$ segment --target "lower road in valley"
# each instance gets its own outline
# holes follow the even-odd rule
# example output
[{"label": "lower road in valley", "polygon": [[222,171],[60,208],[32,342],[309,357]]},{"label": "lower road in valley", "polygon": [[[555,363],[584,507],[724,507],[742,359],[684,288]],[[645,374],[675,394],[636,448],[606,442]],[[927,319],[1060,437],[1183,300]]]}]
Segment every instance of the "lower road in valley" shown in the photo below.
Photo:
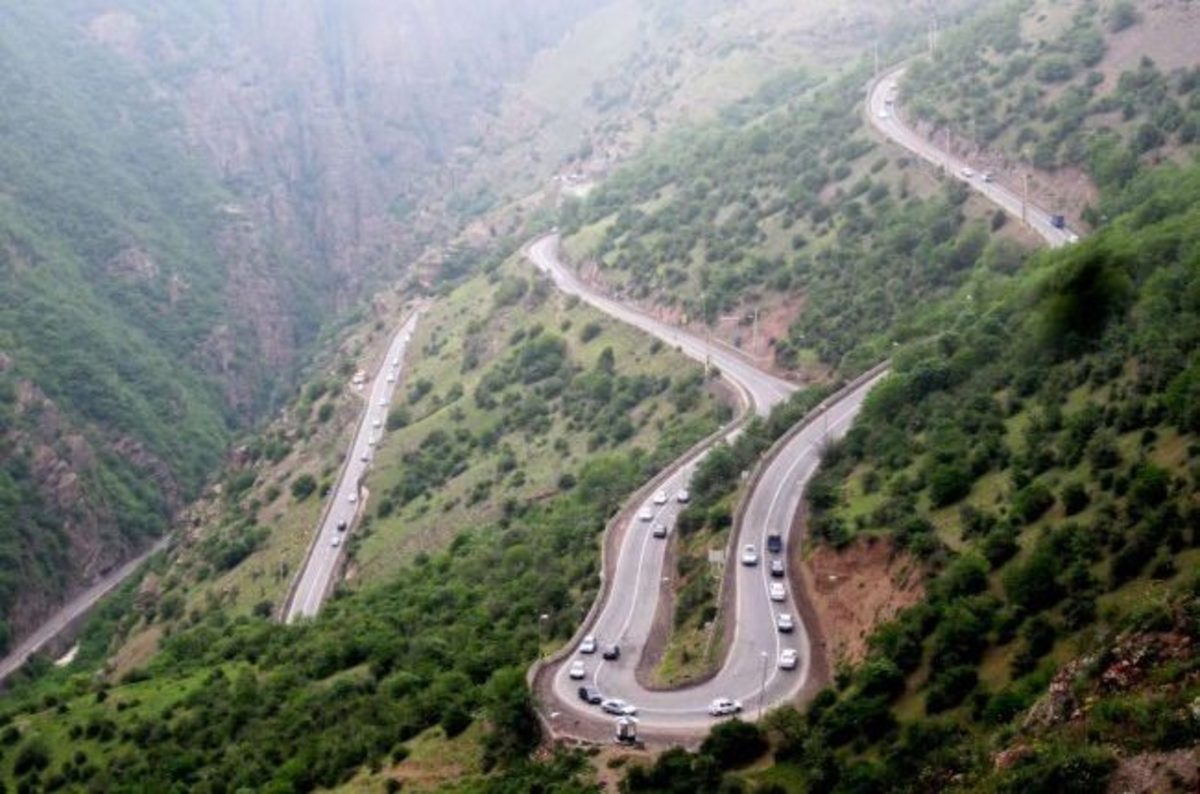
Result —
[{"label": "lower road in valley", "polygon": [[[867,102],[867,116],[870,124],[886,137],[913,153],[936,165],[944,167],[950,176],[964,181],[1014,218],[1021,219],[1023,209],[1023,200],[1021,195],[1003,184],[985,179],[984,174],[976,172],[968,162],[938,147],[905,124],[897,113],[901,98],[898,93],[899,81],[906,67],[898,66],[886,72],[870,86]],[[1069,229],[1055,226],[1052,213],[1029,202],[1024,208],[1027,225],[1054,248],[1075,240],[1076,234]]]},{"label": "lower road in valley", "polygon": [[[778,532],[786,541],[808,480],[817,469],[822,443],[846,432],[880,373],[860,380],[826,403],[823,412],[782,443],[764,467],[749,495],[734,557],[726,563],[735,567],[731,642],[724,663],[714,676],[695,686],[668,691],[652,691],[640,685],[635,671],[654,628],[662,581],[673,574],[668,569],[668,539],[655,535],[674,532],[674,523],[685,504],[679,499],[707,448],[672,466],[621,516],[620,546],[607,562],[606,586],[583,634],[596,638],[597,651],[583,654],[577,642],[538,669],[535,682],[543,715],[557,734],[593,737],[615,718],[579,698],[580,686],[594,687],[605,698],[617,698],[635,706],[642,735],[684,738],[702,735],[715,722],[708,709],[716,698],[736,699],[749,712],[795,698],[808,681],[813,651],[808,631],[796,607],[794,582],[770,574],[770,561],[788,557],[786,546],[778,555],[766,551],[766,535]],[[725,376],[741,389],[754,409],[764,414],[794,391],[794,385],[761,370],[730,350],[710,347],[704,340],[599,294],[581,282],[558,258],[558,238],[550,235],[530,245],[529,256],[565,292],[573,294],[613,316],[678,347],[699,361],[709,357]],[[784,650],[796,651],[797,663],[793,669],[783,669],[780,663]],[[795,629],[782,633],[777,626],[780,614],[791,616]],[[745,544],[754,545],[754,565],[741,564]],[[604,659],[604,648],[619,646],[618,658]],[[784,589],[772,597],[772,583]]]},{"label": "lower road in valley", "polygon": [[167,547],[170,537],[164,537],[143,553],[126,562],[66,604],[32,634],[19,643],[17,647],[0,662],[0,683],[17,670],[34,654],[38,652],[88,612],[106,595],[132,574],[151,556]]},{"label": "lower road in valley", "polygon": [[302,618],[315,616],[332,587],[344,551],[346,538],[361,508],[361,483],[373,458],[376,446],[386,427],[387,416],[394,392],[400,379],[401,368],[422,309],[418,307],[396,333],[375,376],[364,389],[366,403],[337,483],[328,497],[329,501],[303,567],[298,576],[285,612],[285,620],[290,623]]}]

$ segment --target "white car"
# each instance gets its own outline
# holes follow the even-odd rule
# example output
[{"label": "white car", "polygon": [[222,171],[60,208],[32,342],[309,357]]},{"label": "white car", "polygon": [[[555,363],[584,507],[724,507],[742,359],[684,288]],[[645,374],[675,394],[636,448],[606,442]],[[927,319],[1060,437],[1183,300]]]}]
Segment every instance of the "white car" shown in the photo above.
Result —
[{"label": "white car", "polygon": [[368,442],[368,446],[369,446],[373,447],[377,442],[377,438],[373,435],[369,437]]},{"label": "white car", "polygon": [[386,399],[382,399],[379,403],[379,407],[383,408],[387,408],[389,405],[389,401]]},{"label": "white car", "polygon": [[973,177],[975,172],[969,167],[964,167],[961,171],[961,175],[965,178],[969,179]]},{"label": "white car", "polygon": [[574,680],[582,680],[586,675],[586,670],[583,662],[579,660],[575,660],[571,665],[569,669],[569,677]]},{"label": "white car", "polygon": [[724,716],[736,714],[742,712],[742,705],[738,701],[727,698],[717,698],[711,702],[708,708],[708,713],[712,716]]},{"label": "white car", "polygon": [[759,557],[755,547],[753,544],[747,544],[744,548],[741,558],[742,564],[746,566],[753,566],[757,565]]},{"label": "white car", "polygon": [[653,511],[649,507],[645,507],[641,509],[638,515],[639,520],[645,522],[650,522],[653,518]]},{"label": "white car", "polygon": [[689,501],[690,497],[689,493],[687,489],[682,489],[677,493],[676,497],[676,501],[680,503],[686,503]]},{"label": "white car", "polygon": [[780,602],[784,601],[786,596],[785,589],[782,583],[778,582],[771,582],[769,588],[769,596],[772,601]]},{"label": "white car", "polygon": [[1073,244],[1078,243],[1080,238],[1077,234],[1068,232],[1067,239],[1068,243]]},{"label": "white car", "polygon": [[781,651],[779,656],[778,663],[779,668],[785,670],[792,670],[796,668],[798,664],[798,654],[796,650],[788,648]]},{"label": "white car", "polygon": [[790,614],[782,613],[777,616],[776,623],[778,631],[782,633],[789,633],[793,631],[795,626],[793,617]]},{"label": "white car", "polygon": [[358,501],[358,497],[356,493],[352,493],[348,498],[349,503],[354,504]]},{"label": "white car", "polygon": [[667,503],[668,497],[665,491],[659,490],[654,496],[653,500],[656,505],[663,505]]},{"label": "white car", "polygon": [[889,118],[889,112],[885,109],[880,109],[877,114],[880,119],[885,119]]},{"label": "white car", "polygon": [[387,377],[387,383],[395,383],[396,378],[394,374],[389,374]]},{"label": "white car", "polygon": [[339,547],[341,543],[341,535],[335,535],[331,541],[331,546],[335,548]]},{"label": "white car", "polygon": [[370,458],[369,453],[364,452],[361,456],[361,460],[364,464],[365,463],[369,462]]},{"label": "white car", "polygon": [[592,635],[588,635],[583,638],[579,650],[582,654],[594,654],[597,648],[597,643],[595,637]]},{"label": "white car", "polygon": [[620,699],[610,699],[604,701],[601,705],[602,710],[607,713],[622,716],[629,716],[637,714],[637,708]]},{"label": "white car", "polygon": [[378,429],[382,427],[382,420],[378,419],[377,419],[373,421],[373,428]]}]

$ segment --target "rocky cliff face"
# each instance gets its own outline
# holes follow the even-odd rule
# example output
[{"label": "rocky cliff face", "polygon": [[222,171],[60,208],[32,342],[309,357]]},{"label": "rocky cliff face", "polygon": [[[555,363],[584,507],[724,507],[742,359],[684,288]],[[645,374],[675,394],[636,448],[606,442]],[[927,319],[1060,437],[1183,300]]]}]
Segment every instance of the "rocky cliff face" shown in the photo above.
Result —
[{"label": "rocky cliff face", "polygon": [[443,163],[475,134],[508,80],[519,76],[541,46],[558,38],[590,0],[65,0],[60,5],[0,1],[0,347],[0,539],[0,648],[7,633],[24,634],[68,595],[126,558],[158,532],[213,471],[231,432],[264,416],[290,382],[323,325],[382,282],[401,274],[439,223],[433,214],[415,211]]},{"label": "rocky cliff face", "polygon": [[91,37],[143,69],[147,79],[183,113],[189,147],[204,157],[290,270],[303,269],[307,282],[319,285],[323,308],[337,309],[356,297],[372,272],[394,273],[405,265],[396,259],[417,249],[423,220],[408,215],[421,202],[426,183],[457,147],[472,139],[496,105],[506,80],[520,75],[538,49],[555,40],[592,3],[584,0],[496,0],[487,4],[468,0],[259,0],[255,2],[216,0],[201,4],[205,18],[181,6],[169,14],[152,14],[134,0],[88,3],[78,20]]}]

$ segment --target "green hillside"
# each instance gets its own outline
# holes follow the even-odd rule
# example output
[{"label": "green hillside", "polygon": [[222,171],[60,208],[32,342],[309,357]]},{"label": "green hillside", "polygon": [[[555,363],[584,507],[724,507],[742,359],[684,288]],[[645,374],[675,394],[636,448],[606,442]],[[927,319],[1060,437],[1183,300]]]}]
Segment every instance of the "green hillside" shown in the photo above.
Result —
[{"label": "green hillside", "polygon": [[[855,429],[826,455],[821,475],[808,490],[814,539],[840,547],[860,535],[887,536],[925,561],[929,597],[873,631],[866,661],[839,676],[803,713],[783,708],[766,720],[775,766],[734,778],[797,791],[870,792],[896,791],[1095,792],[1154,753],[1193,753],[1200,731],[1193,704],[1200,695],[1200,577],[1200,507],[1197,503],[1200,318],[1200,167],[1147,171],[1105,206],[1114,222],[1076,247],[1036,256],[1023,274],[992,300],[963,305],[938,334],[906,346],[894,358],[894,375],[872,394]],[[674,753],[628,779],[630,792],[715,791],[737,756],[709,751],[696,756]]]},{"label": "green hillside", "polygon": [[[167,518],[165,487],[191,498],[219,461],[233,420],[217,380],[206,373],[198,349],[223,316],[221,288],[226,273],[213,245],[220,194],[174,143],[178,128],[170,111],[148,98],[145,85],[80,39],[59,12],[9,3],[0,32],[0,92],[5,98],[0,117],[0,273],[5,285],[0,297],[0,350],[11,363],[5,370],[6,418],[0,426],[0,501],[11,503],[0,526],[0,618],[5,617],[17,590],[38,587],[53,591],[64,586],[68,564],[62,525],[76,511],[102,514],[119,547],[163,532]],[[84,472],[82,505],[53,504],[30,479],[35,446],[80,432],[96,452],[95,464]],[[38,408],[17,404],[17,383],[30,382],[63,413],[63,426],[40,438]],[[121,439],[132,439],[153,459],[167,464],[174,483],[152,483],[148,467],[115,451]],[[62,41],[76,41],[69,57],[59,57]],[[243,350],[233,366],[250,367],[251,355]]]}]

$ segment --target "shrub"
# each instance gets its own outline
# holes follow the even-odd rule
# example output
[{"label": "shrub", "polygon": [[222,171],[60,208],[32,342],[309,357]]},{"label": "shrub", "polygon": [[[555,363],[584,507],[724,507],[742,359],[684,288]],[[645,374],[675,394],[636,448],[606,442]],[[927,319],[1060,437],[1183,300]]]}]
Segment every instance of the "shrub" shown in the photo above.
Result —
[{"label": "shrub", "polygon": [[309,497],[317,488],[317,483],[313,475],[305,473],[301,475],[292,481],[290,488],[293,498],[298,501],[302,501]]},{"label": "shrub", "polygon": [[767,749],[767,742],[757,725],[735,719],[717,724],[701,745],[700,753],[714,759],[721,768],[734,768],[744,766],[759,758]]},{"label": "shrub", "polygon": [[1013,497],[1013,514],[1026,524],[1032,523],[1042,516],[1055,502],[1055,498],[1048,488],[1039,482],[1035,482],[1019,490]]},{"label": "shrub", "polygon": [[580,331],[580,341],[586,344],[596,338],[602,333],[603,329],[601,324],[593,321],[586,324]]}]

